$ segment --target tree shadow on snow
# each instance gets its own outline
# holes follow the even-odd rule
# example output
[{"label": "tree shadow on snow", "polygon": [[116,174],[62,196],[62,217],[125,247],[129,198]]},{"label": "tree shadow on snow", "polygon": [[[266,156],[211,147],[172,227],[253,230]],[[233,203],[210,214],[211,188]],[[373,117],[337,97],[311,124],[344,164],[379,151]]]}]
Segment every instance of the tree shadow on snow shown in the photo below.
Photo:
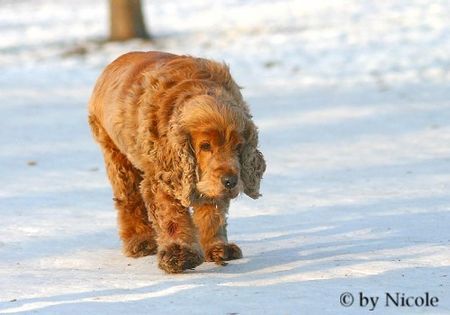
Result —
[{"label": "tree shadow on snow", "polygon": [[[189,299],[191,305],[198,305],[193,313],[211,310],[207,306],[223,304],[233,310],[234,302],[223,303],[224,296],[231,299],[237,286],[241,296],[260,292],[282,297],[290,292],[316,294],[325,290],[343,290],[342,285],[367,288],[371,282],[370,290],[389,290],[389,279],[398,278],[413,284],[419,272],[425,277],[441,279],[443,283],[434,283],[432,289],[446,288],[445,277],[450,271],[449,266],[421,266],[411,267],[408,263],[425,258],[435,246],[448,246],[449,239],[442,238],[447,228],[445,222],[450,222],[450,212],[441,210],[422,212],[408,212],[396,213],[395,209],[400,209],[410,205],[424,206],[433,201],[434,207],[445,207],[450,201],[450,197],[446,196],[437,200],[432,197],[424,197],[384,200],[367,204],[333,207],[319,207],[300,214],[249,217],[232,219],[230,223],[250,240],[237,241],[244,250],[253,248],[244,260],[233,262],[225,267],[214,267],[210,264],[182,276],[167,275],[165,279],[150,285],[134,289],[118,289],[100,290],[30,299],[19,299],[15,302],[2,303],[0,310],[9,312],[30,310],[46,313],[142,312],[147,309],[156,312],[170,311],[171,304],[177,310],[179,299]],[[371,263],[380,264],[372,273],[361,274],[357,266]],[[255,239],[251,236],[256,233],[266,233],[271,236]],[[424,235],[434,230],[435,236]],[[327,229],[322,227],[326,219]],[[281,235],[272,235],[278,231]],[[378,284],[374,289],[372,283]]]}]

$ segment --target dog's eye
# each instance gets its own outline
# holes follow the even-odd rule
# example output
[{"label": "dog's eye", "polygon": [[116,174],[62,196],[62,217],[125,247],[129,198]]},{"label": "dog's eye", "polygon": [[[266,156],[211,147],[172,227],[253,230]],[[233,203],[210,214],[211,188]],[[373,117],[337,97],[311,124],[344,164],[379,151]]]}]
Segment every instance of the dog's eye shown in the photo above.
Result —
[{"label": "dog's eye", "polygon": [[204,143],[201,143],[200,148],[202,151],[211,151],[211,147],[210,143],[206,142],[202,142]]}]

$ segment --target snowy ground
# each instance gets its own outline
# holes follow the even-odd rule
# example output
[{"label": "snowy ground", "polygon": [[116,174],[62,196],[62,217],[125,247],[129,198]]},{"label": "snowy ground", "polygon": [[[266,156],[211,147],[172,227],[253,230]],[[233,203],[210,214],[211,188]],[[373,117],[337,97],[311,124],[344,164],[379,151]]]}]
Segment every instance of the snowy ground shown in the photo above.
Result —
[{"label": "snowy ground", "polygon": [[[0,313],[87,314],[370,314],[369,307],[359,307],[358,294],[381,297],[375,311],[379,314],[450,314],[450,26],[448,1],[364,1],[236,0],[152,1],[145,7],[156,43],[98,44],[107,32],[106,1],[4,0],[0,2],[0,217]],[[251,106],[260,131],[261,147],[269,164],[263,185],[263,198],[255,202],[243,196],[233,203],[230,213],[229,236],[243,247],[245,258],[222,267],[207,263],[183,275],[165,275],[156,267],[155,256],[134,260],[121,256],[111,195],[98,147],[93,143],[86,121],[86,105],[93,83],[103,67],[122,52],[133,50],[161,50],[198,55],[227,61]],[[438,307],[384,307],[384,292],[423,296],[425,291],[439,298]],[[347,309],[340,305],[340,295],[347,291],[355,295],[355,304]]]}]

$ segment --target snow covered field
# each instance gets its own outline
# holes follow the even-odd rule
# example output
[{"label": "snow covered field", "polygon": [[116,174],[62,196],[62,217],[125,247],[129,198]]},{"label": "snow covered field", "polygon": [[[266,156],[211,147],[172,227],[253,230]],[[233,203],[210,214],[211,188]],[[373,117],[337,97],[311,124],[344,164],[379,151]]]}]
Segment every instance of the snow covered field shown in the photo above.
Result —
[{"label": "snow covered field", "polygon": [[[0,8],[0,313],[88,314],[370,314],[370,306],[359,307],[359,293],[380,299],[374,311],[379,314],[450,314],[450,19],[450,2],[409,0],[371,1],[233,0],[149,1],[144,8],[156,43],[139,42],[101,44],[97,41],[107,35],[107,1],[2,0]],[[166,275],[157,268],[155,256],[132,260],[121,255],[110,188],[99,149],[93,141],[86,121],[86,104],[94,82],[103,67],[121,53],[131,50],[160,50],[198,55],[228,62],[250,105],[260,130],[261,147],[269,165],[263,184],[263,197],[256,202],[242,196],[231,205],[228,235],[242,247],[245,257],[222,268],[208,262],[182,275]],[[385,307],[385,292],[418,297],[428,292],[439,299],[437,307]],[[348,291],[356,298],[351,307],[340,306],[340,295]]]}]

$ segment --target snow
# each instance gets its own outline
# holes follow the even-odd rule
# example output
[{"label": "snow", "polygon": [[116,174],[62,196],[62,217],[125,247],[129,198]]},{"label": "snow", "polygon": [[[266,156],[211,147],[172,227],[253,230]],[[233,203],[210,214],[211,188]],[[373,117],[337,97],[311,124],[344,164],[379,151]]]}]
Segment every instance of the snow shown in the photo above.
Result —
[{"label": "snow", "polygon": [[[369,312],[369,308],[356,305],[345,308],[338,303],[343,292],[383,297],[386,292],[420,296],[427,292],[440,299],[437,307],[386,307],[380,303],[375,310],[383,314],[450,314],[450,194],[450,56],[449,1],[369,1],[236,0],[146,1],[145,11],[156,42],[100,43],[107,33],[107,1],[4,0],[0,4],[0,214],[0,313],[79,314],[342,314]],[[129,50],[160,50],[191,54],[226,61],[251,106],[268,166],[262,189],[263,197],[257,201],[241,196],[231,204],[228,235],[242,247],[245,257],[222,268],[208,262],[182,275],[166,275],[158,269],[154,256],[133,260],[122,255],[116,228],[116,217],[100,151],[92,140],[86,119],[86,108],[91,89],[102,68],[117,56]]]}]

